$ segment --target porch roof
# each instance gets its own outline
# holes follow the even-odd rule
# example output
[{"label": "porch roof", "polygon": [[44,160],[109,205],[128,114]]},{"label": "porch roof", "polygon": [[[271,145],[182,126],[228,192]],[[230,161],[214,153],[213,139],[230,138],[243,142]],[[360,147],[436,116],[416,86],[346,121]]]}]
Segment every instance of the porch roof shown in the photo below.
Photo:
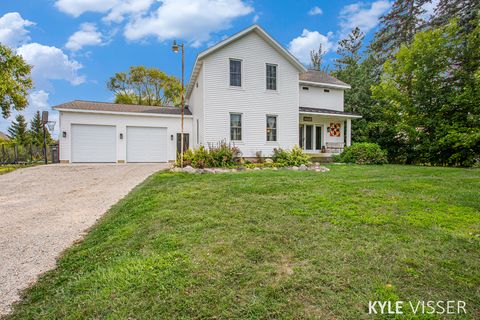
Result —
[{"label": "porch roof", "polygon": [[299,112],[303,114],[314,114],[321,115],[336,116],[350,118],[362,118],[362,116],[358,114],[349,112],[326,109],[309,107],[299,107]]}]

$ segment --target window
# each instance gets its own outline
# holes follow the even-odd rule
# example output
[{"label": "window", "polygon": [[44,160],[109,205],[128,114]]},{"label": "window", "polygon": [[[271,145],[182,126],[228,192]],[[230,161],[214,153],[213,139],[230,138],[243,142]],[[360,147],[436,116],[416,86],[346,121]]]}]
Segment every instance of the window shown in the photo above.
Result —
[{"label": "window", "polygon": [[309,87],[304,87],[306,86],[302,87],[302,89],[308,91],[309,89]]},{"label": "window", "polygon": [[266,86],[267,90],[277,90],[277,66],[272,64],[267,64],[266,67]]},{"label": "window", "polygon": [[241,141],[242,139],[242,114],[239,114],[234,113],[230,114],[230,140],[235,141]]},{"label": "window", "polygon": [[266,119],[266,135],[267,141],[277,141],[277,116],[272,116],[268,115]]},{"label": "window", "polygon": [[331,91],[328,89],[324,89],[324,93],[325,92],[327,93]]},{"label": "window", "polygon": [[240,87],[242,86],[241,77],[242,66],[241,65],[241,60],[230,59],[230,86]]}]

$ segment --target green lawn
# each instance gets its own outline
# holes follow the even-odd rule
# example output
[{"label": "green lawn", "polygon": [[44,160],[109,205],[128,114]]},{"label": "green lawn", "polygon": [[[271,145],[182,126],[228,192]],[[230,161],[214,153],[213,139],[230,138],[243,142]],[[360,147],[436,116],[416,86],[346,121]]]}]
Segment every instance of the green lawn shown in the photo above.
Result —
[{"label": "green lawn", "polygon": [[25,165],[0,165],[0,175],[13,171],[18,169],[28,167]]},{"label": "green lawn", "polygon": [[332,166],[329,173],[282,171],[260,171],[210,175],[193,175],[173,173],[159,173],[148,179],[112,208],[83,241],[67,251],[60,260],[57,269],[44,275],[36,285],[26,292],[24,299],[15,309],[12,319],[106,319],[187,319],[192,318],[241,319],[305,319],[372,319],[367,314],[368,300],[466,300],[467,319],[480,318],[480,170],[402,166]]}]

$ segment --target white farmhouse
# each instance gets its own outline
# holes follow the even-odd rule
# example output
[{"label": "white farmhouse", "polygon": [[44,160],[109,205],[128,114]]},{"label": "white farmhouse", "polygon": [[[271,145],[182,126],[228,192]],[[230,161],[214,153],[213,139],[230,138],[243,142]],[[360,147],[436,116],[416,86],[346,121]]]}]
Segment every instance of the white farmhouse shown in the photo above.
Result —
[{"label": "white farmhouse", "polygon": [[[185,128],[186,146],[192,148],[202,145],[208,146],[223,141],[234,144],[239,147],[244,157],[254,157],[259,153],[268,157],[275,147],[289,149],[298,144],[307,152],[317,157],[328,157],[341,151],[345,145],[351,145],[351,120],[360,116],[343,111],[344,91],[350,86],[320,71],[308,70],[259,26],[253,25],[200,53],[197,57],[186,92]],[[76,100],[55,107],[60,113],[60,161],[65,162],[156,162],[174,161],[180,149],[180,109],[171,107],[166,108],[83,101]]]}]

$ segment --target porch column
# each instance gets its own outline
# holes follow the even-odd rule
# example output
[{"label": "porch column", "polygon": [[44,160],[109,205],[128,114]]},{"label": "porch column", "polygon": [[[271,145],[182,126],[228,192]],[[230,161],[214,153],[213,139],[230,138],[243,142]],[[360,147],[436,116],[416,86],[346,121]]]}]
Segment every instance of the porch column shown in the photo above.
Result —
[{"label": "porch column", "polygon": [[346,145],[349,146],[351,145],[351,120],[349,117],[346,122]]}]

